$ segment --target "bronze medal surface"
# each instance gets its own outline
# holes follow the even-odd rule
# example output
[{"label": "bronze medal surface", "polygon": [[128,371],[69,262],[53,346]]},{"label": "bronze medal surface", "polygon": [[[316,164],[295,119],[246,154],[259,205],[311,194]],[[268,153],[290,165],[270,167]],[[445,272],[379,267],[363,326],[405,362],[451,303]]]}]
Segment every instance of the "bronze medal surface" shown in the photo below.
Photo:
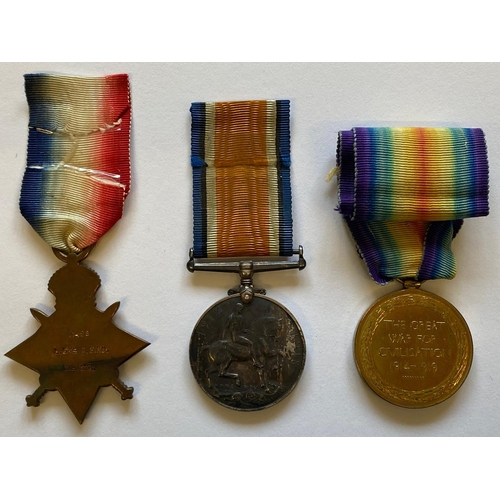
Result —
[{"label": "bronze medal surface", "polygon": [[305,343],[302,331],[294,317],[282,306],[272,299],[256,294],[248,305],[241,302],[240,296],[227,297],[217,302],[206,311],[195,326],[190,343],[190,362],[194,376],[205,393],[217,403],[234,410],[250,411],[259,410],[272,406],[286,397],[295,387],[302,373],[305,361]]},{"label": "bronze medal surface", "polygon": [[83,258],[71,253],[66,259],[67,265],[56,272],[49,281],[49,290],[56,296],[56,311],[48,316],[36,309],[31,309],[32,314],[41,324],[37,332],[6,354],[10,358],[39,373],[40,386],[30,395],[26,397],[27,406],[38,406],[44,394],[48,391],[59,391],[80,423],[82,423],[100,388],[112,385],[120,394],[122,400],[132,398],[133,388],[126,386],[119,378],[118,367],[150,344],[149,343],[119,328],[113,323],[112,319],[119,307],[119,302],[113,304],[104,311],[98,310],[95,306],[95,295],[100,285],[100,278],[95,272],[78,263]]},{"label": "bronze medal surface", "polygon": [[411,408],[424,408],[443,402],[457,391],[465,380],[471,367],[473,350],[471,334],[464,319],[455,307],[437,295],[413,288],[401,290],[383,297],[374,303],[362,318],[358,326],[355,339],[355,357],[358,370],[373,391],[386,400],[396,405]]}]

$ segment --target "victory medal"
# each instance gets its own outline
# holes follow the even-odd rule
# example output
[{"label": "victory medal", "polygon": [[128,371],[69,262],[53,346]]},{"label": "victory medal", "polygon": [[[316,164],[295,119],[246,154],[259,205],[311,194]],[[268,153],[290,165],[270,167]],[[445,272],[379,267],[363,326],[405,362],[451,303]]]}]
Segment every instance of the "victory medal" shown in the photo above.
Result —
[{"label": "victory medal", "polygon": [[488,165],[484,133],[479,129],[441,128],[359,128],[339,133],[337,152],[339,207],[356,243],[358,252],[363,259],[373,280],[381,285],[396,279],[402,283],[403,289],[385,296],[374,303],[364,315],[357,328],[354,347],[357,368],[368,385],[380,396],[391,403],[408,408],[423,408],[442,402],[455,393],[464,382],[472,363],[472,338],[464,318],[449,302],[434,294],[421,290],[422,283],[427,280],[454,277],[456,270],[451,244],[466,217],[484,216],[488,214]]},{"label": "victory medal", "polygon": [[306,265],[301,247],[292,250],[289,107],[289,100],[207,103],[192,103],[192,154],[194,217],[194,243],[188,264],[188,271],[237,272],[240,277],[240,285],[230,290],[227,297],[217,302],[204,313],[193,330],[189,351],[191,367],[198,384],[211,399],[230,409],[248,411],[263,409],[278,403],[292,391],[301,376],[305,360],[305,342],[300,326],[290,312],[278,302],[265,296],[266,290],[254,288],[253,275],[259,272],[292,269],[303,269]]}]

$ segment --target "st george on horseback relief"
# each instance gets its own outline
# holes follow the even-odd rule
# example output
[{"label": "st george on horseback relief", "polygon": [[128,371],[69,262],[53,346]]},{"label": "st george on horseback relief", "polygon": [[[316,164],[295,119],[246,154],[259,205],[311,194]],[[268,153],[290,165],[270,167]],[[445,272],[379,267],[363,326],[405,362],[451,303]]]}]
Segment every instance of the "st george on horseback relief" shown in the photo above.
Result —
[{"label": "st george on horseback relief", "polygon": [[255,296],[251,304],[243,304],[238,297],[231,297],[218,302],[204,314],[194,329],[190,349],[190,360],[194,375],[205,392],[220,404],[238,410],[258,410],[271,406],[287,396],[294,387],[300,377],[305,359],[305,346],[302,333],[297,323],[288,311],[271,299]]}]

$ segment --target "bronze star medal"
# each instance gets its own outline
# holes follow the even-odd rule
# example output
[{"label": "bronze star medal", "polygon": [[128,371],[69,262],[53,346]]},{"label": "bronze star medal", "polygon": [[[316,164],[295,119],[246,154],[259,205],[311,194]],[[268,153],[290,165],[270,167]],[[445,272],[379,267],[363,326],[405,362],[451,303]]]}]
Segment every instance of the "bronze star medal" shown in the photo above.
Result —
[{"label": "bronze star medal", "polygon": [[117,327],[112,320],[121,303],[116,302],[102,312],[95,307],[95,295],[100,285],[100,278],[95,272],[78,263],[89,254],[83,251],[81,254],[69,254],[66,259],[66,266],[58,270],[49,281],[48,289],[56,298],[55,312],[48,316],[36,309],[31,309],[32,314],[41,324],[37,332],[5,355],[40,374],[40,385],[33,394],[26,397],[28,406],[39,406],[42,396],[48,391],[59,391],[79,422],[82,423],[100,388],[112,385],[120,394],[123,400],[132,398],[133,388],[125,386],[119,379],[118,367],[150,344]]},{"label": "bronze star medal", "polygon": [[124,400],[132,398],[133,388],[125,386],[119,379],[118,367],[150,344],[117,327],[112,320],[119,307],[118,301],[103,311],[97,309],[95,295],[101,284],[100,278],[95,272],[81,264],[101,237],[122,217],[124,202],[130,190],[130,120],[131,106],[128,76],[123,74],[100,77],[83,77],[48,74],[25,74],[25,88],[30,111],[27,157],[19,204],[21,214],[43,240],[50,245],[58,258],[66,264],[51,277],[48,288],[56,298],[55,312],[48,316],[35,308],[30,311],[40,323],[39,330],[5,355],[40,374],[39,387],[26,398],[28,406],[38,406],[46,391],[59,391],[78,421],[82,423],[100,388],[112,385]]}]

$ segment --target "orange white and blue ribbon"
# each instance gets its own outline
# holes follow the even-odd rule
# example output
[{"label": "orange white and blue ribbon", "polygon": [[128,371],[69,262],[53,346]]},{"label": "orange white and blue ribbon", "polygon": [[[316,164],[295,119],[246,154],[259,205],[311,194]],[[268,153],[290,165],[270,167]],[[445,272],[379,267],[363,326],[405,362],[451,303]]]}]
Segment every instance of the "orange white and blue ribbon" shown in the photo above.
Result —
[{"label": "orange white and blue ribbon", "polygon": [[292,254],[292,223],[291,206],[289,101],[285,100],[252,101],[206,103],[198,102],[191,105],[192,125],[192,141],[191,160],[193,175],[194,229],[194,257],[273,256],[287,256]]},{"label": "orange white and blue ribbon", "polygon": [[462,224],[464,218],[488,215],[488,162],[485,138],[482,129],[452,128],[356,128],[338,133],[337,162],[339,168],[339,211],[344,217],[356,242],[360,254],[364,260],[373,279],[381,285],[396,278],[413,278],[419,281],[441,278],[453,278],[456,272],[456,264],[451,248],[451,243]]},{"label": "orange white and blue ribbon", "polygon": [[27,164],[21,191],[20,208],[23,215],[42,238],[51,246],[64,252],[78,252],[94,243],[114,225],[122,216],[124,201],[130,189],[130,97],[128,76],[123,74],[100,77],[80,77],[46,74],[27,74],[25,78],[25,87],[30,113]]}]

